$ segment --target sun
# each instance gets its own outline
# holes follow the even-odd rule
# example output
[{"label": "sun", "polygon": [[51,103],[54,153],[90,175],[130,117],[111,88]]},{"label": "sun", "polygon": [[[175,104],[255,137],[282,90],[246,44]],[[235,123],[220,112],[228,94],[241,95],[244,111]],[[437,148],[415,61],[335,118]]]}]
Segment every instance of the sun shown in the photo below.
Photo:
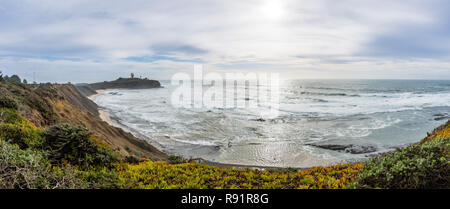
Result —
[{"label": "sun", "polygon": [[270,20],[277,20],[281,19],[284,15],[285,14],[285,10],[281,2],[276,0],[269,0],[265,2],[261,8],[262,14],[263,12],[263,16]]}]

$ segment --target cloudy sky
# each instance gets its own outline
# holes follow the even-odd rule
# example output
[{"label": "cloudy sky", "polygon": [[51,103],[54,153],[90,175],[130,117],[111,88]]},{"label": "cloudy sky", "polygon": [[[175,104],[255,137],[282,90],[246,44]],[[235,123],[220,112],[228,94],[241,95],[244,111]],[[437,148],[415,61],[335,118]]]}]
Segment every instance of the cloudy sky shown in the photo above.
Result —
[{"label": "cloudy sky", "polygon": [[31,81],[35,71],[37,81],[68,82],[89,82],[113,79],[119,76],[126,76],[133,72],[140,76],[158,79],[169,79],[175,72],[191,72],[194,64],[203,64],[206,71],[229,72],[279,72],[282,78],[369,78],[408,79],[450,79],[450,3],[445,0],[338,0],[216,0],[164,0],[160,1],[140,0],[70,0],[66,1],[48,0],[0,0],[0,70],[8,74],[15,73]]}]

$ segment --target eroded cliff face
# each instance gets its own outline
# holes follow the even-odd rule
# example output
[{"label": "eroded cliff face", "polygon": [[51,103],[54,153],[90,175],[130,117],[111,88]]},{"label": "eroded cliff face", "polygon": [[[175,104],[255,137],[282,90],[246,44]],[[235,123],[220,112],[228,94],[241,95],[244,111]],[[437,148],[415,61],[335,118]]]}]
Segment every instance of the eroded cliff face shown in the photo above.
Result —
[{"label": "eroded cliff face", "polygon": [[106,142],[117,151],[123,155],[133,155],[139,157],[146,157],[155,160],[165,160],[168,156],[143,140],[139,139],[117,127],[114,127],[105,122],[100,119],[96,104],[79,92],[75,86],[71,85],[55,85],[53,86],[65,99],[49,99],[55,112],[62,120],[66,120],[69,122],[82,123],[99,138]]},{"label": "eroded cliff face", "polygon": [[118,152],[123,156],[145,157],[154,160],[167,160],[167,155],[144,141],[135,137],[131,134],[109,124],[101,120],[96,104],[82,94],[74,85],[68,84],[45,84],[33,85],[16,84],[12,85],[1,85],[0,92],[3,96],[7,96],[15,99],[18,103],[18,109],[21,114],[38,128],[45,128],[54,124],[64,122],[70,123],[75,125],[82,124],[86,126],[95,136],[105,142]]}]

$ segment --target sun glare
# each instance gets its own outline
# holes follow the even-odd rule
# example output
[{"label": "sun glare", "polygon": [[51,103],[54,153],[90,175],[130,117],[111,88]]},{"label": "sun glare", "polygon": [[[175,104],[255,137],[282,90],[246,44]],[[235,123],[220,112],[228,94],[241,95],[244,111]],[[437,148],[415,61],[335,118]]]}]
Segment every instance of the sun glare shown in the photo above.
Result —
[{"label": "sun glare", "polygon": [[283,6],[280,1],[272,0],[268,0],[262,7],[262,11],[265,17],[266,17],[271,20],[277,20],[281,18],[284,14],[285,12]]}]

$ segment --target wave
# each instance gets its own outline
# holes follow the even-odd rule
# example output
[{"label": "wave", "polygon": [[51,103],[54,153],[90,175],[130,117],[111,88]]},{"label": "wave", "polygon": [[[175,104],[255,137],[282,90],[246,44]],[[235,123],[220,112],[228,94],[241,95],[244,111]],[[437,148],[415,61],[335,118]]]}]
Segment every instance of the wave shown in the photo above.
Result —
[{"label": "wave", "polygon": [[305,95],[309,95],[326,96],[346,96],[355,97],[359,97],[359,95],[357,94],[338,93],[329,93],[317,92],[303,91],[298,94]]},{"label": "wave", "polygon": [[214,142],[212,142],[204,140],[189,140],[175,139],[175,138],[172,140],[179,142],[187,144],[195,145],[208,146],[215,146],[213,147],[220,146]]},{"label": "wave", "polygon": [[[104,93],[97,98],[96,102],[101,106],[109,109],[119,117],[122,123],[145,136],[150,141],[154,141],[170,153],[186,156],[195,155],[208,160],[239,163],[250,162],[258,164],[288,165],[304,166],[308,159],[315,161],[335,161],[354,158],[347,153],[340,153],[304,146],[308,142],[326,142],[332,144],[376,144],[382,153],[382,147],[397,146],[404,143],[412,143],[414,139],[410,135],[424,132],[429,124],[436,123],[433,119],[435,114],[450,112],[450,91],[412,91],[403,88],[401,92],[388,90],[384,81],[377,92],[367,90],[368,86],[358,86],[358,88],[365,87],[364,91],[356,89],[334,88],[333,84],[327,84],[320,90],[313,90],[309,88],[288,88],[280,90],[280,115],[276,118],[263,118],[261,113],[267,113],[272,103],[265,101],[256,108],[252,109],[228,108],[177,108],[170,105],[171,87],[149,91],[145,90],[128,91],[115,89],[113,94]],[[237,98],[243,100],[256,98],[246,96]]]},{"label": "wave", "polygon": [[419,110],[431,107],[446,107],[450,106],[450,92],[445,93],[425,94],[402,93],[390,94],[363,94],[359,97],[295,97],[291,96],[285,98],[280,105],[280,111],[293,114],[305,115],[305,113],[309,113],[313,117],[341,116],[359,114],[368,114],[390,112],[395,112],[409,110]]}]

